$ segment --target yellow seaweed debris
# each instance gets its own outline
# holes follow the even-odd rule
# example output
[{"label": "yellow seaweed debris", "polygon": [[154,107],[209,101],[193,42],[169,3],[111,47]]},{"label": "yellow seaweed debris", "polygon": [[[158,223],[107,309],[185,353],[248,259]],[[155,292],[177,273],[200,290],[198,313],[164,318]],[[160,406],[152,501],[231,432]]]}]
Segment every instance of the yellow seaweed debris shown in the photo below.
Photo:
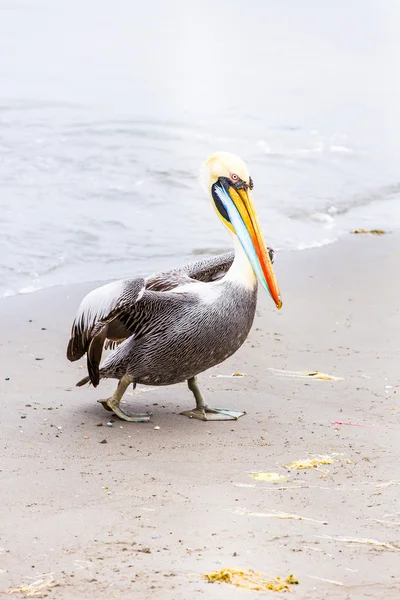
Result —
[{"label": "yellow seaweed debris", "polygon": [[338,381],[344,380],[344,378],[331,375],[316,371],[311,372],[305,371],[303,371],[304,375],[306,375],[315,379],[325,380]]},{"label": "yellow seaweed debris", "polygon": [[4,593],[8,595],[15,594],[13,593],[23,594],[25,598],[42,598],[48,596],[47,592],[52,588],[60,585],[56,582],[55,582],[52,576],[47,577],[49,578],[38,579],[30,584],[24,584],[15,588],[11,588],[4,590]]},{"label": "yellow seaweed debris", "polygon": [[284,591],[286,592],[291,590],[290,585],[296,585],[300,582],[291,574],[284,579],[278,576],[268,580],[263,574],[246,569],[241,570],[237,569],[225,568],[220,570],[204,574],[204,578],[209,582],[213,583],[217,582],[230,584],[242,588],[255,591],[265,591],[267,590],[279,592]]},{"label": "yellow seaweed debris", "polygon": [[281,475],[277,473],[253,473],[249,475],[254,479],[258,481],[261,481],[275,484],[278,483],[286,482],[288,481],[288,477],[284,475]]},{"label": "yellow seaweed debris", "polygon": [[325,455],[317,457],[308,459],[301,459],[293,461],[287,465],[283,465],[283,467],[289,470],[315,469],[322,465],[329,465],[338,462],[342,461],[349,462],[354,462],[350,460],[338,457],[328,456],[330,455]]},{"label": "yellow seaweed debris", "polygon": [[287,519],[291,519],[301,521],[311,521],[317,523],[327,524],[327,522],[318,520],[312,518],[304,517],[295,514],[285,513],[281,511],[268,513],[258,512],[254,512],[245,508],[239,508],[229,511],[233,514],[244,516],[250,516],[262,518],[270,518]]},{"label": "yellow seaweed debris", "polygon": [[245,373],[241,373],[243,372],[236,371],[230,375],[224,374],[212,374],[211,373],[210,378],[240,378],[245,377],[248,375]]},{"label": "yellow seaweed debris", "polygon": [[278,376],[287,377],[293,377],[306,378],[310,377],[314,379],[334,381],[341,381],[345,379],[342,377],[338,377],[317,371],[294,371],[279,369],[271,368],[267,369]]},{"label": "yellow seaweed debris", "polygon": [[363,228],[359,228],[361,229],[356,229],[351,232],[354,234],[365,234],[382,235],[386,233],[384,230],[376,229],[367,230]]}]

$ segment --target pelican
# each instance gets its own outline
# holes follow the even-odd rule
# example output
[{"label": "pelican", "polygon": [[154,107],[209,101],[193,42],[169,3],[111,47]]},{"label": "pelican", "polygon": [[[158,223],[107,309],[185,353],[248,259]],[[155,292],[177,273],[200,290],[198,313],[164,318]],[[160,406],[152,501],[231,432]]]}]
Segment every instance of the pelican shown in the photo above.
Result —
[{"label": "pelican", "polygon": [[[80,304],[73,324],[66,357],[72,362],[87,354],[88,376],[78,382],[77,387],[90,382],[96,387],[102,378],[113,378],[118,380],[117,388],[110,398],[98,402],[122,420],[136,422],[149,421],[150,413],[130,414],[121,408],[120,402],[128,386],[138,384],[164,386],[186,381],[195,398],[196,407],[180,414],[203,420],[233,420],[245,415],[242,411],[224,408],[212,408],[205,403],[196,379],[197,375],[219,364],[235,353],[246,339],[253,323],[256,307],[258,280],[270,294],[278,309],[282,306],[281,297],[272,266],[273,251],[267,249],[252,200],[253,183],[245,164],[238,156],[218,151],[203,164],[202,178],[218,216],[233,238],[234,252],[192,263],[183,267],[141,278],[121,280],[104,285],[90,292]],[[113,348],[100,367],[103,348]]]}]

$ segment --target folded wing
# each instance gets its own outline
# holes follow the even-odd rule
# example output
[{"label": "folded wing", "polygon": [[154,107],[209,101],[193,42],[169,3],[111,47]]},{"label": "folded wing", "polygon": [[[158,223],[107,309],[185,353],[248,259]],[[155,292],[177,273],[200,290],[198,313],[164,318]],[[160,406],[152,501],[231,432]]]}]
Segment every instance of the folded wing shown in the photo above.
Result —
[{"label": "folded wing", "polygon": [[142,296],[145,290],[145,281],[141,278],[131,280],[123,280],[110,283],[95,289],[85,296],[79,307],[72,328],[67,350],[67,357],[71,362],[80,359],[86,352],[88,370],[91,382],[96,386],[99,382],[99,366],[105,341],[109,340],[113,342],[123,341],[133,333],[122,323],[119,317],[122,313],[129,313]]}]

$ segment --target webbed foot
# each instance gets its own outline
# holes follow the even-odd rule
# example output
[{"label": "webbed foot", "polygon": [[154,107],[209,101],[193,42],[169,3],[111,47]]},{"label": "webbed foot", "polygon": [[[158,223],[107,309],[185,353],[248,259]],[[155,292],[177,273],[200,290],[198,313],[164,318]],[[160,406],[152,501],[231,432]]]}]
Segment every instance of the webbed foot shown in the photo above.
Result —
[{"label": "webbed foot", "polygon": [[105,409],[114,413],[119,419],[130,422],[148,422],[150,419],[151,413],[129,413],[125,411],[121,408],[119,404],[114,404],[112,396],[111,398],[103,400],[98,400],[98,402],[102,404]]},{"label": "webbed foot", "polygon": [[206,421],[217,421],[236,420],[247,413],[235,409],[221,408],[214,408],[210,407],[206,404],[200,391],[197,382],[196,377],[193,377],[187,380],[189,389],[193,392],[196,402],[196,408],[188,411],[184,411],[179,413],[190,418],[194,418]]},{"label": "webbed foot", "polygon": [[245,415],[245,412],[233,409],[223,408],[211,408],[206,405],[203,407],[198,407],[194,409],[186,411],[179,413],[190,418],[193,418],[205,421],[215,421],[236,420]]}]

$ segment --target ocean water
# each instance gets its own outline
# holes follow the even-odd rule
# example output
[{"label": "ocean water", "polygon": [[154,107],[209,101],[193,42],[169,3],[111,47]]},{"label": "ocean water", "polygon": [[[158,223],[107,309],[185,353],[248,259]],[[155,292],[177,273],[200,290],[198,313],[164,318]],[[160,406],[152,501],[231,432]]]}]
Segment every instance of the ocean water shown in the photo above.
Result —
[{"label": "ocean water", "polygon": [[400,228],[400,77],[400,3],[395,0],[361,0],[325,2],[318,0],[215,0],[150,0],[143,2],[128,0],[1,0],[0,5],[0,297],[58,284],[141,275],[228,249],[230,241],[199,183],[199,165],[216,149],[238,153],[247,161],[255,184],[254,197],[267,242],[278,250],[298,250],[333,242],[356,227],[393,229]]}]

